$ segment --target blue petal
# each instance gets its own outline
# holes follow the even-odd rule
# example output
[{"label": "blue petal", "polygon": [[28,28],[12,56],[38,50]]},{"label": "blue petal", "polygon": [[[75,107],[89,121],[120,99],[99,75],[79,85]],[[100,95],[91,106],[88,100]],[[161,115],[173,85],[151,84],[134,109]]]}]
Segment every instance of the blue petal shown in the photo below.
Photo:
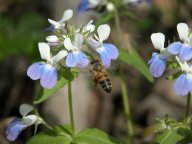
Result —
[{"label": "blue petal", "polygon": [[41,79],[40,78],[43,72],[44,67],[44,63],[38,62],[33,64],[28,68],[27,73],[27,75],[33,80]]},{"label": "blue petal", "polygon": [[164,59],[159,58],[159,55],[157,55],[153,60],[150,65],[150,72],[153,77],[159,77],[164,73],[166,66],[166,60]]},{"label": "blue petal", "polygon": [[78,54],[76,56],[77,61],[77,65],[82,68],[86,67],[88,65],[89,61],[88,57],[82,52],[80,51],[78,51]]},{"label": "blue petal", "polygon": [[178,95],[184,96],[188,94],[189,92],[189,81],[186,74],[181,74],[176,80],[174,86],[175,93]]},{"label": "blue petal", "polygon": [[106,51],[107,54],[109,58],[113,59],[114,60],[118,58],[119,53],[117,47],[115,45],[107,43],[104,43],[103,46]]},{"label": "blue petal", "polygon": [[182,44],[179,42],[176,42],[172,43],[172,44],[168,46],[168,52],[171,54],[175,55],[179,54],[180,50],[181,50]]},{"label": "blue petal", "polygon": [[81,0],[81,1],[78,7],[77,11],[78,15],[82,14],[83,13],[89,9],[89,1],[87,0]]},{"label": "blue petal", "polygon": [[158,54],[154,52],[153,51],[151,59],[148,61],[148,64],[151,64],[152,62]]},{"label": "blue petal", "polygon": [[111,64],[111,60],[108,56],[105,50],[105,48],[104,50],[102,46],[101,48],[97,48],[96,50],[99,54],[101,58],[101,61],[105,68],[109,68]]},{"label": "blue petal", "polygon": [[44,69],[40,82],[42,86],[42,87],[50,89],[54,87],[57,82],[57,72],[56,68],[50,65],[51,64],[46,64],[44,67]]},{"label": "blue petal", "polygon": [[188,61],[192,59],[192,47],[186,46],[188,45],[183,44],[183,45],[181,49],[179,54],[179,58],[184,61]]},{"label": "blue petal", "polygon": [[76,53],[74,52],[69,52],[66,59],[66,65],[69,67],[75,67],[77,64]]},{"label": "blue petal", "polygon": [[20,133],[21,133],[21,131],[25,129],[28,125],[25,124],[22,120],[23,119],[17,118],[13,120],[9,125],[6,130],[7,138],[9,141],[15,141]]}]

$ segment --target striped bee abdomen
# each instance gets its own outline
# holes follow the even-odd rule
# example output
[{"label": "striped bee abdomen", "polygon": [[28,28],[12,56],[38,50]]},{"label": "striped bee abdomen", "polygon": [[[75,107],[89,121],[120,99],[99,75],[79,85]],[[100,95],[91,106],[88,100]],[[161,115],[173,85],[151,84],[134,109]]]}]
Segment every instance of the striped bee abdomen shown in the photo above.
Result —
[{"label": "striped bee abdomen", "polygon": [[91,62],[92,68],[90,72],[94,74],[94,81],[97,87],[97,84],[99,84],[104,91],[105,89],[105,92],[110,93],[112,89],[112,85],[107,72],[102,65],[99,60],[94,60]]},{"label": "striped bee abdomen", "polygon": [[112,87],[110,79],[106,77],[106,79],[100,80],[99,81],[100,86],[108,93],[110,93],[112,89]]}]

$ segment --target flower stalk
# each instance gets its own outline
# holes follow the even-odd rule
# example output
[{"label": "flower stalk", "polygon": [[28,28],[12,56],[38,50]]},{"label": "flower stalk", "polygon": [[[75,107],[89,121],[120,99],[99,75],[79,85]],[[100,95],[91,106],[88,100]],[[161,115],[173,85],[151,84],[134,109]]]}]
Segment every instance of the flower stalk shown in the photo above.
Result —
[{"label": "flower stalk", "polygon": [[[134,144],[134,133],[133,124],[131,118],[131,114],[129,100],[128,92],[126,86],[126,84],[122,70],[122,66],[120,66],[120,71],[121,75],[120,73],[121,87],[122,95],[124,110],[126,119],[128,135],[129,139],[131,144]],[[119,15],[117,7],[114,12],[115,16],[115,24],[117,32],[117,43],[121,48],[120,42],[119,35],[120,37],[122,33],[120,25],[120,22]]]},{"label": "flower stalk", "polygon": [[76,136],[75,135],[75,126],[74,122],[73,109],[72,94],[72,88],[71,81],[69,81],[68,86],[68,102],[69,106],[70,120],[72,131],[72,137]]},{"label": "flower stalk", "polygon": [[127,122],[126,122],[127,124],[128,136],[130,140],[130,143],[133,144],[134,144],[134,131],[132,122],[131,117],[130,105],[129,100],[128,92],[126,87],[126,83],[123,75],[121,73],[121,87],[123,102],[124,109],[125,115]]},{"label": "flower stalk", "polygon": [[186,122],[189,115],[190,104],[191,98],[191,94],[190,92],[187,96],[186,108],[185,112],[185,116]]}]

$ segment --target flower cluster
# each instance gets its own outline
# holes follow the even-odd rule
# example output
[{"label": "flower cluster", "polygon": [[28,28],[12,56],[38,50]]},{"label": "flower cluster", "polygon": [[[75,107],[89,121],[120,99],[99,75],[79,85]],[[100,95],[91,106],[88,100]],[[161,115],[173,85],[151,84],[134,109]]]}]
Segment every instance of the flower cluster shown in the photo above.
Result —
[{"label": "flower cluster", "polygon": [[180,75],[178,76],[177,74],[176,79],[174,86],[174,89],[176,93],[177,94],[183,96],[187,95],[188,93],[192,92],[192,68],[191,64],[192,56],[192,34],[189,29],[188,25],[185,23],[179,23],[177,26],[177,30],[181,41],[177,41],[172,43],[166,48],[164,48],[165,36],[161,33],[155,33],[151,35],[151,39],[153,44],[156,49],[160,51],[160,53],[153,53],[152,56],[151,60],[149,61],[150,67],[150,73],[155,77],[159,77],[164,73],[166,66],[168,60],[171,63],[178,63],[178,67],[174,68],[178,71],[175,73]]},{"label": "flower cluster", "polygon": [[[113,3],[109,0],[81,0],[78,6],[78,9],[77,10],[79,15],[89,10],[97,8],[105,7],[107,11],[111,12],[112,11],[116,8],[115,7]],[[126,6],[135,6],[144,1],[148,2],[146,3],[151,3],[151,0],[122,0],[121,3],[121,5]]]},{"label": "flower cluster", "polygon": [[55,33],[45,38],[47,42],[41,42],[38,44],[39,50],[41,57],[44,61],[34,63],[27,69],[27,74],[31,79],[36,80],[40,79],[40,83],[42,87],[50,89],[54,87],[57,82],[58,78],[58,72],[60,68],[58,64],[60,64],[64,67],[74,68],[75,67],[84,68],[88,65],[90,60],[94,57],[96,59],[101,59],[102,64],[105,68],[109,68],[111,64],[111,60],[117,59],[118,55],[118,50],[115,45],[107,43],[102,43],[109,37],[111,29],[110,29],[109,25],[105,24],[100,25],[95,31],[95,25],[93,25],[93,21],[91,21],[87,24],[81,27],[76,29],[73,25],[68,25],[68,21],[73,15],[73,10],[66,10],[63,15],[63,17],[60,21],[56,21],[49,19],[48,20],[51,24],[50,30]]},{"label": "flower cluster", "polygon": [[34,108],[30,105],[26,104],[22,104],[19,109],[20,113],[23,117],[21,118],[15,118],[9,125],[6,130],[7,138],[10,141],[15,141],[20,133],[25,129],[30,126],[33,125],[42,123],[42,119],[39,117],[35,115],[26,115],[29,114],[33,109]]}]

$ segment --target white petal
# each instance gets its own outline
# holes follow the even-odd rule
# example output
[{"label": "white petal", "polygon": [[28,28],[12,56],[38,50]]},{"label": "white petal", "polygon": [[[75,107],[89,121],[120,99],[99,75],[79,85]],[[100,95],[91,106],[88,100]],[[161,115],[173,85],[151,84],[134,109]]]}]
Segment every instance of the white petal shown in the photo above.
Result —
[{"label": "white petal", "polygon": [[188,25],[185,23],[179,23],[177,26],[177,30],[180,38],[182,41],[186,41],[188,39],[189,31]]},{"label": "white petal", "polygon": [[52,36],[47,36],[46,39],[48,42],[55,43],[53,42],[58,42],[58,37],[55,35],[50,35]]},{"label": "white petal", "polygon": [[74,46],[80,49],[80,47],[81,49],[84,41],[84,36],[81,34],[76,34],[74,40]]},{"label": "white petal", "polygon": [[151,36],[151,40],[154,46],[157,50],[162,50],[164,47],[165,37],[163,33],[153,33]]},{"label": "white petal", "polygon": [[67,51],[63,50],[62,50],[60,51],[59,52],[59,53],[53,57],[52,58],[53,65],[54,65],[58,62],[68,54]]},{"label": "white petal", "polygon": [[40,52],[41,58],[45,60],[49,60],[50,58],[50,49],[49,45],[43,42],[42,43],[38,43],[39,50]]},{"label": "white petal", "polygon": [[107,39],[108,38],[110,33],[110,29],[109,25],[105,24],[101,25],[100,25],[97,30],[98,34],[100,40],[103,41]]},{"label": "white petal", "polygon": [[51,19],[48,19],[49,23],[54,26],[60,25],[58,24],[60,23]]},{"label": "white petal", "polygon": [[69,51],[74,49],[74,47],[70,39],[71,38],[66,38],[64,41],[64,45],[67,50]]},{"label": "white petal", "polygon": [[72,15],[73,17],[73,10],[69,9],[67,10],[63,13],[62,21],[61,19],[62,23],[63,22],[68,20],[71,19]]},{"label": "white petal", "polygon": [[95,26],[92,24],[90,24],[86,26],[86,31],[88,31],[93,32],[95,30]]},{"label": "white petal", "polygon": [[32,105],[27,104],[24,104],[20,105],[19,109],[19,113],[24,117],[25,116],[29,113],[34,109]]},{"label": "white petal", "polygon": [[101,47],[101,44],[95,40],[91,38],[89,38],[88,37],[87,42],[91,47],[95,49]]},{"label": "white petal", "polygon": [[38,116],[34,115],[29,115],[24,117],[23,118],[23,122],[29,126],[34,124],[38,122],[39,118]]},{"label": "white petal", "polygon": [[91,24],[93,23],[93,20],[90,20],[88,24],[85,26],[85,30],[88,31],[93,32],[95,29],[95,25]]}]

